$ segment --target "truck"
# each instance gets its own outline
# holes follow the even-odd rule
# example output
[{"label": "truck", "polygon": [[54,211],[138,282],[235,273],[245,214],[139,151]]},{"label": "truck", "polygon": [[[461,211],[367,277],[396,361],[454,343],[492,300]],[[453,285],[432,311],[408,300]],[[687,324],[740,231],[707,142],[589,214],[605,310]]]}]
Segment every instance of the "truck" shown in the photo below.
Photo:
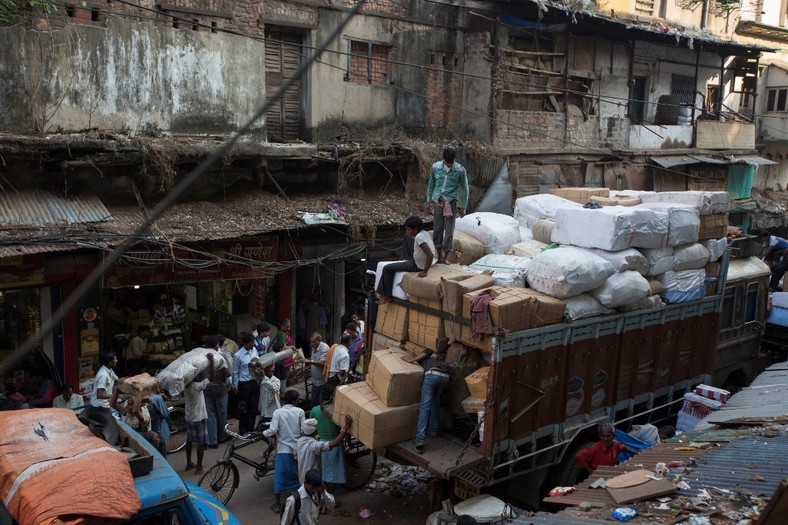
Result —
[{"label": "truck", "polygon": [[[102,438],[113,433],[122,445],[120,452],[127,454],[134,486],[141,505],[138,512],[132,517],[119,523],[131,525],[146,523],[193,525],[219,524],[228,525],[240,525],[240,521],[224,506],[203,489],[191,483],[183,481],[175,470],[151,444],[124,422],[113,418],[107,409],[107,416],[92,417],[87,423],[95,434]],[[34,429],[35,438],[29,440],[30,445],[40,446],[43,456],[47,455],[46,447],[62,434],[64,427],[86,425],[64,409],[33,409],[2,413],[5,418],[34,418],[40,428]],[[52,488],[62,494],[86,491],[91,493],[81,495],[90,498],[108,498],[108,493],[95,493],[96,487],[92,483],[80,484],[80,477],[70,476],[66,485]],[[0,458],[0,473],[5,478],[13,474],[11,467],[21,462],[11,456],[7,446]],[[53,464],[50,479],[61,479],[72,468],[68,465],[58,466],[57,461],[64,458],[67,464],[69,458],[54,457],[50,460]],[[0,525],[20,525],[4,503],[0,503]],[[77,509],[68,519],[74,519],[80,517]],[[8,432],[9,425],[4,425],[0,433]],[[16,492],[25,490],[24,484],[20,484]],[[11,440],[6,434],[2,442],[7,443]],[[65,469],[63,474],[58,474],[57,469]],[[109,429],[115,425],[117,429]]]},{"label": "truck", "polygon": [[[759,370],[759,345],[768,296],[769,268],[757,258],[732,259],[725,253],[703,299],[524,330],[498,338],[489,359],[486,403],[479,415],[480,445],[445,433],[432,439],[423,455],[415,452],[411,442],[387,446],[384,454],[393,461],[422,467],[451,484],[456,495],[467,498],[484,491],[508,490],[523,503],[537,508],[544,493],[554,486],[575,484],[578,473],[574,458],[576,452],[597,440],[596,426],[602,422],[613,422],[618,428],[627,429],[633,424],[668,422],[680,410],[684,395],[700,383],[724,386],[745,385]],[[425,306],[396,298],[396,304],[425,311]],[[430,314],[448,319],[444,312],[426,309]]]}]

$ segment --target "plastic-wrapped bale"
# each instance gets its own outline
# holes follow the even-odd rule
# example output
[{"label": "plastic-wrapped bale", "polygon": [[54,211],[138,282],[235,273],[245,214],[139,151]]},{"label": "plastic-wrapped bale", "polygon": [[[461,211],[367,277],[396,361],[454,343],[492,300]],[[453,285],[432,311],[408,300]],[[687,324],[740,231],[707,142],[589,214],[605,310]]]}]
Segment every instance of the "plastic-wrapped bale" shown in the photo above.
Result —
[{"label": "plastic-wrapped bale", "polygon": [[588,248],[596,248],[612,251],[620,251],[631,247],[650,248],[664,247],[667,241],[668,227],[668,217],[666,213],[635,207],[605,207],[601,209],[563,209],[557,211],[552,236],[553,242]]},{"label": "plastic-wrapped bale", "polygon": [[565,299],[566,305],[565,316],[566,320],[570,322],[582,319],[613,313],[613,310],[604,306],[588,293],[584,293]]},{"label": "plastic-wrapped bale", "polygon": [[547,247],[546,243],[535,240],[531,240],[518,243],[512,246],[509,251],[509,255],[513,255],[523,257],[532,258],[539,253],[540,253]]},{"label": "plastic-wrapped bale", "polygon": [[673,247],[663,247],[665,248],[645,249],[640,250],[646,259],[649,268],[645,275],[650,276],[655,276],[660,275],[668,271],[673,269],[674,261],[673,255],[674,249]]},{"label": "plastic-wrapped bale", "polygon": [[550,244],[552,241],[552,231],[554,227],[554,220],[550,219],[541,219],[533,225],[531,229],[535,240],[539,241],[546,244]]},{"label": "plastic-wrapped bale", "polygon": [[614,308],[636,303],[647,297],[650,293],[650,286],[648,280],[639,273],[635,271],[626,271],[624,272],[616,273],[611,276],[600,286],[590,291],[589,294],[592,296],[604,306],[610,308]]},{"label": "plastic-wrapped bale", "polygon": [[[401,299],[406,300],[408,299],[408,295],[400,286],[402,280],[407,272],[396,272],[394,278],[391,292],[392,296]],[[375,288],[376,290],[382,276],[382,272],[384,267],[390,264],[403,261],[382,261],[377,264],[375,275]]]},{"label": "plastic-wrapped bale", "polygon": [[705,287],[706,275],[705,269],[692,269],[694,270],[669,271],[664,273],[660,279],[665,289],[660,295],[665,302],[669,303],[679,303],[692,301],[702,299],[705,295],[706,285]]},{"label": "plastic-wrapped bale", "polygon": [[703,246],[709,251],[709,262],[715,262],[720,259],[727,249],[727,238],[716,239],[706,240],[702,242]]},{"label": "plastic-wrapped bale", "polygon": [[549,219],[554,218],[557,210],[565,208],[582,208],[582,204],[551,194],[538,194],[519,198],[515,201],[514,218],[522,225],[531,228],[535,223],[541,219]]},{"label": "plastic-wrapped bale", "polygon": [[650,268],[649,264],[646,258],[641,252],[634,248],[630,248],[622,251],[614,252],[589,247],[588,251],[597,255],[610,262],[616,272],[633,271],[646,275]]},{"label": "plastic-wrapped bale", "polygon": [[626,312],[644,309],[648,309],[660,307],[664,307],[665,305],[660,296],[655,294],[656,295],[650,295],[638,302],[638,303],[626,305],[620,308],[621,311]]},{"label": "plastic-wrapped bale", "polygon": [[556,249],[547,250],[537,255],[532,261],[527,278],[529,285],[536,290],[556,298],[565,299],[591,290],[601,285],[615,272],[610,262],[588,251],[573,247],[561,247]]},{"label": "plastic-wrapped bale", "polygon": [[526,288],[527,282],[525,274],[509,272],[493,272],[492,275],[495,285],[499,286],[515,288]]},{"label": "plastic-wrapped bale", "polygon": [[658,203],[644,203],[640,207],[662,212],[668,214],[668,229],[667,246],[676,246],[684,244],[697,242],[700,228],[700,216],[698,208],[692,205],[685,204],[669,203],[660,202]]},{"label": "plastic-wrapped bale", "polygon": [[687,204],[696,207],[701,215],[706,215],[724,213],[728,212],[730,207],[730,197],[727,191],[670,191],[666,192],[658,192],[652,193],[644,192],[639,196],[644,203],[655,203],[660,202],[664,203]]},{"label": "plastic-wrapped bale", "polygon": [[519,239],[521,243],[533,240],[534,238],[532,231],[530,228],[521,224],[519,227],[520,235]]},{"label": "plastic-wrapped bale", "polygon": [[512,245],[520,241],[520,225],[514,218],[507,215],[489,212],[477,212],[457,219],[455,223],[455,231],[463,232],[475,238],[483,244],[485,253],[506,254]]},{"label": "plastic-wrapped bale", "polygon": [[468,267],[475,272],[491,272],[495,280],[497,274],[511,274],[504,277],[504,279],[508,280],[525,282],[532,258],[511,255],[499,254],[488,254],[475,262]]},{"label": "plastic-wrapped bale", "polygon": [[672,269],[677,271],[704,268],[709,260],[709,252],[701,243],[696,243],[674,247],[674,264]]},{"label": "plastic-wrapped bale", "polygon": [[447,256],[448,262],[452,264],[467,265],[472,263],[484,255],[484,247],[481,242],[469,234],[459,231],[455,231],[453,236],[452,249]]},{"label": "plastic-wrapped bale", "polygon": [[214,362],[219,370],[227,366],[223,356],[214,350],[205,348],[195,348],[179,356],[158,373],[156,377],[161,387],[174,397],[179,395],[183,392],[185,385],[194,380],[197,375],[207,369],[209,365],[209,361],[207,355],[210,353],[214,355]]}]

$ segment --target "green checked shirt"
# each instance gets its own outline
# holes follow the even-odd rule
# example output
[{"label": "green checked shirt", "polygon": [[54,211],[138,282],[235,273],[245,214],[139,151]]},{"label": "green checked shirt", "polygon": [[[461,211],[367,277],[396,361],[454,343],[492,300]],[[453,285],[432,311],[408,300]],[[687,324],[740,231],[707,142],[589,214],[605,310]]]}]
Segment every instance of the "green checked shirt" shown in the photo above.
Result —
[{"label": "green checked shirt", "polygon": [[[462,165],[455,161],[450,169],[447,169],[443,161],[437,161],[432,167],[427,190],[427,202],[433,202],[437,203],[441,195],[448,201],[457,200],[459,208],[467,208],[469,192],[469,188],[466,170]],[[462,189],[461,198],[458,194],[460,189]]]}]

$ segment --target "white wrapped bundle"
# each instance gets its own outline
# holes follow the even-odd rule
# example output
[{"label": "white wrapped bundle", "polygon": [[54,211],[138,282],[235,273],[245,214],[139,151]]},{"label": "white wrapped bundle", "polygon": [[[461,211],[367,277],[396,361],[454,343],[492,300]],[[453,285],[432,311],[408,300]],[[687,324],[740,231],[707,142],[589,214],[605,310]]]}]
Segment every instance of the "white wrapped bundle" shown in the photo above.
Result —
[{"label": "white wrapped bundle", "polygon": [[702,242],[703,246],[709,251],[709,262],[715,262],[720,259],[727,249],[727,239],[722,238],[720,239],[715,239],[707,240]]},{"label": "white wrapped bundle", "polygon": [[531,240],[518,243],[512,246],[509,251],[509,254],[524,257],[532,258],[546,248],[548,244],[535,240]]},{"label": "white wrapped bundle", "polygon": [[512,288],[526,288],[526,279],[525,274],[508,272],[493,272],[491,275],[496,286],[500,286]]},{"label": "white wrapped bundle", "polygon": [[528,270],[531,263],[531,258],[513,255],[499,254],[489,254],[482,257],[468,267],[475,272],[482,272],[490,270],[494,273],[510,273],[526,277]]},{"label": "white wrapped bundle", "polygon": [[620,251],[631,247],[650,248],[658,248],[666,245],[668,229],[668,214],[639,207],[629,207],[615,206],[598,209],[561,209],[556,212],[555,223],[552,233],[552,241],[561,244],[567,244],[588,248],[597,248],[609,251]]},{"label": "white wrapped bundle", "polygon": [[559,299],[565,299],[593,289],[599,286],[615,272],[609,262],[588,251],[573,247],[563,247],[555,249],[547,250],[534,257],[531,263],[527,278],[528,283],[533,289]]},{"label": "white wrapped bundle", "polygon": [[604,306],[593,297],[586,293],[565,299],[566,305],[565,318],[570,322],[586,318],[609,314],[614,311]]},{"label": "white wrapped bundle", "polygon": [[699,211],[700,215],[708,215],[728,212],[730,207],[730,197],[728,193],[724,191],[671,191],[667,192],[644,193],[639,196],[644,203],[652,203],[659,202],[681,204],[688,204],[696,207]]},{"label": "white wrapped bundle", "polygon": [[660,296],[655,294],[649,296],[637,303],[623,306],[621,310],[625,312],[643,309],[647,309],[665,306],[665,305]]},{"label": "white wrapped bundle", "polygon": [[666,290],[660,293],[661,298],[669,303],[680,303],[702,299],[705,295],[705,284],[706,276],[705,269],[692,269],[694,270],[671,271],[665,272],[661,278],[661,282],[665,286]]},{"label": "white wrapped bundle", "polygon": [[611,275],[601,286],[590,291],[589,294],[606,307],[610,308],[614,308],[640,302],[651,293],[649,282],[639,273],[635,271],[626,271]]},{"label": "white wrapped bundle", "polygon": [[645,276],[649,270],[649,264],[645,257],[641,252],[634,248],[630,248],[622,251],[614,252],[593,248],[589,248],[588,250],[610,262],[616,272],[631,271],[637,271]]},{"label": "white wrapped bundle", "polygon": [[156,378],[162,388],[166,390],[171,396],[178,396],[183,392],[185,385],[189,383],[209,366],[208,354],[214,354],[214,362],[217,369],[224,369],[227,365],[221,354],[212,349],[202,348],[195,348],[178,357],[157,374]]},{"label": "white wrapped bundle", "polygon": [[669,203],[658,202],[660,203],[645,203],[640,205],[640,207],[662,212],[668,214],[668,231],[667,246],[675,246],[683,244],[697,242],[700,228],[700,215],[697,207],[685,204]]},{"label": "white wrapped bundle", "polygon": [[554,225],[554,221],[551,219],[541,219],[533,225],[531,229],[535,240],[548,244],[552,243],[552,232]]},{"label": "white wrapped bundle", "polygon": [[[400,286],[402,280],[407,272],[397,272],[394,276],[393,284],[391,292],[392,296],[404,300],[408,300],[409,296]],[[377,264],[375,275],[375,290],[377,288],[381,278],[383,269],[386,265],[402,261],[382,261]]]},{"label": "white wrapped bundle", "polygon": [[551,194],[538,194],[519,198],[515,202],[514,217],[520,224],[530,228],[541,219],[547,219],[554,218],[557,210],[565,208],[582,208],[582,204]]},{"label": "white wrapped bundle", "polygon": [[674,247],[674,264],[672,269],[678,271],[696,269],[705,267],[709,260],[709,252],[701,243],[695,243]]},{"label": "white wrapped bundle", "polygon": [[477,212],[457,219],[455,225],[456,231],[467,233],[482,243],[485,253],[506,254],[512,245],[520,241],[520,226],[514,218],[507,215],[489,212]]},{"label": "white wrapped bundle", "polygon": [[673,255],[674,249],[673,247],[663,247],[665,248],[645,249],[640,250],[646,259],[649,268],[645,275],[652,276],[660,275],[668,271],[673,269],[674,261]]},{"label": "white wrapped bundle", "polygon": [[534,239],[533,233],[532,233],[531,229],[526,226],[521,225],[519,226],[520,236],[520,242],[526,242]]}]

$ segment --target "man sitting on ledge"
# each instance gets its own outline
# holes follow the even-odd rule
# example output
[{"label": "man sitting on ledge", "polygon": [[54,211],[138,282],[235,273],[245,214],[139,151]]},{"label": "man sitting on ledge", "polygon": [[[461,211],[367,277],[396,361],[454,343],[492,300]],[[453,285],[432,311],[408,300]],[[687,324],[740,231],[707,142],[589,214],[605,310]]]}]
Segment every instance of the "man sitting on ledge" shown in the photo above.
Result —
[{"label": "man sitting on ledge", "polygon": [[383,269],[377,291],[379,298],[378,304],[385,304],[391,302],[392,291],[395,274],[399,272],[414,272],[419,271],[419,277],[425,277],[434,260],[435,247],[432,238],[424,228],[423,221],[419,217],[411,216],[405,222],[406,236],[414,237],[414,243],[413,258],[403,261],[386,265]]}]

